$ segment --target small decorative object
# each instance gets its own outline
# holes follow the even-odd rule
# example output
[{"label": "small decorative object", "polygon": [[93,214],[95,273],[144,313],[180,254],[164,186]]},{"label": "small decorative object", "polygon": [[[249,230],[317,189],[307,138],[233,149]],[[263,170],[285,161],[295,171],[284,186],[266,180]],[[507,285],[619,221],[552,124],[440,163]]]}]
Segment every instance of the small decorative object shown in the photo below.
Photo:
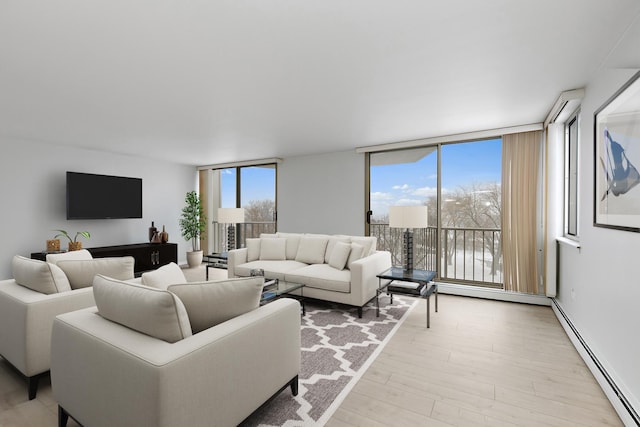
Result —
[{"label": "small decorative object", "polygon": [[169,239],[169,236],[165,229],[165,225],[163,225],[162,232],[160,233],[161,243],[167,243]]},{"label": "small decorative object", "polygon": [[87,238],[91,237],[89,231],[81,231],[77,232],[73,239],[70,236],[67,231],[63,230],[54,230],[60,232],[53,239],[63,236],[69,239],[68,247],[69,251],[79,250],[82,249],[82,242],[78,241],[78,237],[81,236]]},{"label": "small decorative object", "polygon": [[640,233],[640,193],[636,187],[640,182],[640,122],[640,112],[638,108],[640,100],[640,72],[638,72],[595,112],[594,140],[595,144],[594,168],[595,176],[594,226],[610,228]]},{"label": "small decorative object", "polygon": [[202,264],[203,253],[200,247],[200,241],[202,238],[202,234],[205,230],[206,224],[206,220],[200,199],[195,191],[186,193],[185,202],[187,204],[183,207],[181,217],[179,221],[182,237],[187,241],[191,240],[193,251],[187,253],[187,262],[190,267],[195,267]]},{"label": "small decorative object", "polygon": [[60,251],[60,241],[61,240],[57,239],[46,240],[46,247],[47,252],[55,252]]},{"label": "small decorative object", "polygon": [[150,228],[149,226],[148,232],[149,230],[149,242],[152,242],[154,234],[157,232],[157,228],[154,226],[154,222],[152,220],[152,224]]},{"label": "small decorative object", "polygon": [[152,237],[151,242],[152,243],[157,244],[161,243],[161,239],[160,234],[158,231],[155,231]]}]

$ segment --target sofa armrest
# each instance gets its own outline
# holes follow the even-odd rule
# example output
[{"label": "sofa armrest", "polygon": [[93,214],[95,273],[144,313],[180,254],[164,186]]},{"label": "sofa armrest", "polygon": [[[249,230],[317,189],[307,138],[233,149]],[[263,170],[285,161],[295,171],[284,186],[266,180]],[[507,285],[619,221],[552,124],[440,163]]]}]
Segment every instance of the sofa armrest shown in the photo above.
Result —
[{"label": "sofa armrest", "polygon": [[228,278],[232,278],[237,277],[235,274],[235,267],[239,265],[247,262],[248,250],[247,248],[242,248],[240,249],[235,249],[228,252],[227,267]]},{"label": "sofa armrest", "polygon": [[283,298],[172,344],[142,334],[102,318],[94,308],[58,316],[53,327],[51,378],[54,396],[60,405],[82,424],[96,426],[129,426],[140,425],[173,426],[177,425],[208,426],[214,419],[216,425],[237,425],[269,398],[298,375],[300,367],[300,306],[297,300]]},{"label": "sofa armrest", "polygon": [[352,263],[350,267],[351,273],[351,291],[353,299],[357,305],[362,306],[376,296],[376,291],[379,285],[377,275],[391,267],[391,255],[389,251],[377,251],[371,255],[358,260]]},{"label": "sofa armrest", "polygon": [[50,366],[51,328],[56,315],[89,307],[95,305],[92,287],[47,295],[32,290],[19,285],[13,280],[0,281],[0,353],[27,377],[48,371]]}]

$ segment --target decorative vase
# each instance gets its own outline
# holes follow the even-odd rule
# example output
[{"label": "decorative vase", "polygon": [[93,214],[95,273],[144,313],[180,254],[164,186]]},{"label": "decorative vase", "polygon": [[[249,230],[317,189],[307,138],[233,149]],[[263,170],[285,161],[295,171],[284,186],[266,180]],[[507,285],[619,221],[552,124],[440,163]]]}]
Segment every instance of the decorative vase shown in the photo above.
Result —
[{"label": "decorative vase", "polygon": [[167,243],[169,239],[169,236],[165,229],[165,225],[163,225],[162,231],[160,234],[161,243]]},{"label": "decorative vase", "polygon": [[82,248],[82,242],[78,241],[79,242],[69,242],[68,246],[68,250],[71,251],[81,250]]},{"label": "decorative vase", "polygon": [[151,243],[155,243],[156,244],[161,243],[161,241],[160,232],[159,234],[156,230],[153,235],[151,241]]},{"label": "decorative vase", "polygon": [[157,229],[154,225],[154,224],[153,220],[152,223],[151,228],[150,226],[148,230],[149,234],[149,242],[152,242],[153,238],[155,233],[157,233]]},{"label": "decorative vase", "polygon": [[197,251],[187,252],[187,263],[190,268],[193,268],[198,266],[202,264],[203,256],[203,252],[204,251],[201,250]]},{"label": "decorative vase", "polygon": [[54,239],[50,240],[47,240],[46,243],[47,252],[53,252],[60,251],[60,240],[58,239]]}]

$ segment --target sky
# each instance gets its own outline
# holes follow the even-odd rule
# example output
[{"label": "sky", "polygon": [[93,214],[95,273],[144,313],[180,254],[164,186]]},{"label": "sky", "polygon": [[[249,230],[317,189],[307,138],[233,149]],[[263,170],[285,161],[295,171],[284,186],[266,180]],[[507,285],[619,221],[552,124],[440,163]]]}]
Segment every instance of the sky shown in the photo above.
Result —
[{"label": "sky", "polygon": [[[430,196],[435,195],[437,190],[437,150],[415,162],[371,167],[371,206],[374,218],[386,215],[389,206],[404,205],[420,205]],[[474,183],[501,182],[501,138],[472,142],[442,145],[442,181],[443,193]],[[274,168],[249,167],[242,169],[242,207],[250,200],[275,199],[275,172]],[[235,207],[235,169],[227,169],[222,172],[222,207]]]},{"label": "sky", "polygon": [[[389,206],[414,205],[421,205],[428,198],[437,194],[437,150],[416,162],[371,167],[371,207],[374,219],[387,215]],[[500,138],[489,140],[443,145],[442,150],[442,190],[443,194],[474,183],[501,182],[501,155],[502,146]]]}]

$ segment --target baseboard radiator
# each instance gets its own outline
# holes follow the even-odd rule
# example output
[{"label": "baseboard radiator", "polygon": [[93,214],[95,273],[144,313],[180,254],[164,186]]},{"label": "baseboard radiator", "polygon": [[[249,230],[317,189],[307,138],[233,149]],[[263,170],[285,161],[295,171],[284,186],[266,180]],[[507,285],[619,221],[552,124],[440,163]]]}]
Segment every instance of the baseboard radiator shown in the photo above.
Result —
[{"label": "baseboard radiator", "polygon": [[631,418],[637,426],[640,426],[640,416],[629,402],[622,391],[620,389],[585,341],[580,334],[564,311],[558,303],[555,298],[551,298],[552,302],[556,310],[562,317],[582,347],[604,378],[613,392],[620,401],[621,405],[625,408]]}]

